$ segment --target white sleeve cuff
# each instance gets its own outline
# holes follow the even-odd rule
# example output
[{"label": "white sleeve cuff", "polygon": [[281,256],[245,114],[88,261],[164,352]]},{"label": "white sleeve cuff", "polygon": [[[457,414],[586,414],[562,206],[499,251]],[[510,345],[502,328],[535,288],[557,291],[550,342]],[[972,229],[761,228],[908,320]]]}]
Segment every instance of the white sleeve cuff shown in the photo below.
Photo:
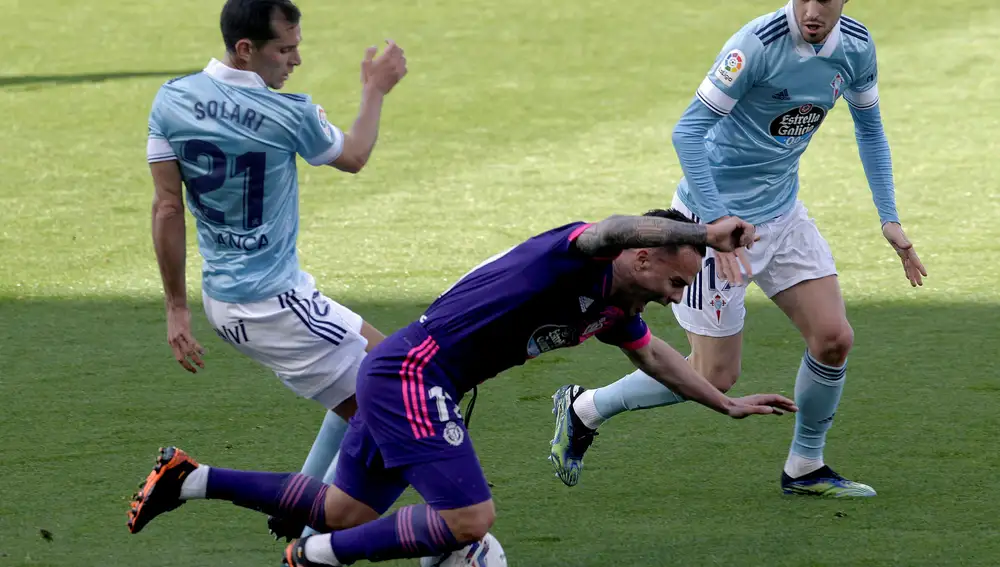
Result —
[{"label": "white sleeve cuff", "polygon": [[729,114],[736,104],[737,100],[729,96],[720,89],[707,77],[705,77],[698,89],[696,94],[701,101],[710,109],[714,112],[720,115],[725,116]]},{"label": "white sleeve cuff", "polygon": [[868,109],[874,107],[879,101],[878,89],[877,84],[860,93],[851,91],[844,92],[844,97],[850,105],[860,110]]},{"label": "white sleeve cuff", "polygon": [[167,140],[161,137],[150,135],[147,141],[147,162],[151,163],[163,161],[177,160],[175,153]]},{"label": "white sleeve cuff", "polygon": [[326,150],[314,157],[306,158],[306,162],[313,166],[323,166],[328,164],[339,157],[343,151],[344,141],[344,133],[338,128],[330,123],[334,140],[332,144]]}]

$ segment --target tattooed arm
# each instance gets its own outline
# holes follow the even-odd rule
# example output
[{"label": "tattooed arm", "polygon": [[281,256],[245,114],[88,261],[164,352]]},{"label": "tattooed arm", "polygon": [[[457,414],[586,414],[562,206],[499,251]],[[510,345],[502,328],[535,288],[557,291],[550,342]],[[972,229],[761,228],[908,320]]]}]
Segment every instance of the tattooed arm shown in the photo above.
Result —
[{"label": "tattooed arm", "polygon": [[613,256],[625,249],[636,248],[651,248],[672,245],[687,245],[702,246],[707,244],[707,226],[652,216],[612,216],[587,228],[576,240],[576,246],[582,252],[590,256]]},{"label": "tattooed arm", "polygon": [[575,241],[577,249],[588,256],[599,257],[613,256],[626,249],[685,245],[698,246],[709,246],[722,251],[732,251],[737,247],[750,245],[754,239],[754,226],[733,216],[714,225],[705,225],[653,216],[612,216],[587,228]]}]

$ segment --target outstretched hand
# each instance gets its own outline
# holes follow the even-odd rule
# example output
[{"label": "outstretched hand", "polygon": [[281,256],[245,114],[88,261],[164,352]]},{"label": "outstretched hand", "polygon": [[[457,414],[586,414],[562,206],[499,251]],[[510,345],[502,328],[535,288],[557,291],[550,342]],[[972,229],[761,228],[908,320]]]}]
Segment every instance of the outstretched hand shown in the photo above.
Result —
[{"label": "outstretched hand", "polygon": [[775,394],[756,394],[752,395],[731,399],[732,404],[727,411],[728,415],[736,419],[741,419],[753,414],[769,414],[782,415],[786,412],[797,412],[798,409],[794,402],[786,397]]}]

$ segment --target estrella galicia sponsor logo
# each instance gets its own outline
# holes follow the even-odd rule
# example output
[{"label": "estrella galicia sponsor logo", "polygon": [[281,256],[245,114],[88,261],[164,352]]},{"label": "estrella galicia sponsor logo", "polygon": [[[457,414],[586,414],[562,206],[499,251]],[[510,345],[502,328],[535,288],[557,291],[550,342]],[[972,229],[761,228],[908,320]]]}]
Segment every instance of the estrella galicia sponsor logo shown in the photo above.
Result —
[{"label": "estrella galicia sponsor logo", "polygon": [[810,104],[806,104],[787,111],[773,119],[770,125],[770,134],[780,143],[786,145],[792,145],[806,140],[816,131],[825,119],[827,112],[824,108]]},{"label": "estrella galicia sponsor logo", "polygon": [[580,343],[579,333],[573,328],[569,326],[555,325],[543,325],[535,330],[530,337],[527,347],[527,354],[528,358],[533,358],[549,351],[576,345]]}]

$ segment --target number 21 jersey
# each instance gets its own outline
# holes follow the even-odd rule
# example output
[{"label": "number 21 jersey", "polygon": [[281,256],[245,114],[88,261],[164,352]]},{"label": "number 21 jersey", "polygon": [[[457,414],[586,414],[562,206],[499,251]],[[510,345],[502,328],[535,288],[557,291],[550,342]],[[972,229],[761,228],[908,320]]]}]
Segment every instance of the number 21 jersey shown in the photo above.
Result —
[{"label": "number 21 jersey", "polygon": [[186,202],[196,221],[199,247],[203,260],[203,291],[215,300],[232,303],[247,303],[267,299],[294,287],[300,276],[296,246],[299,219],[296,153],[316,167],[337,159],[343,149],[343,133],[327,121],[324,111],[307,96],[272,92],[257,74],[228,67],[214,58],[203,71],[166,82],[155,97],[149,119],[147,162],[178,160],[186,190]]}]

